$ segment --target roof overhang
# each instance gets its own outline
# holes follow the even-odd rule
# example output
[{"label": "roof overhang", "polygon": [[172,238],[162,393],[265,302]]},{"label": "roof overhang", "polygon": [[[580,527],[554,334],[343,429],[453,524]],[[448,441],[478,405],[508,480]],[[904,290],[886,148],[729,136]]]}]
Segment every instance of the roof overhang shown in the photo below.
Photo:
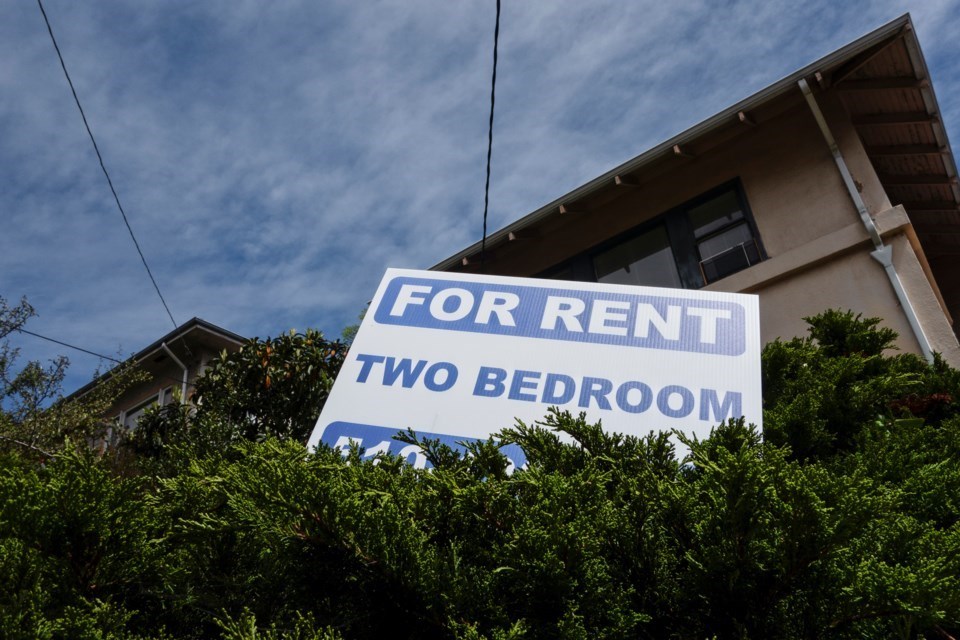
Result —
[{"label": "roof overhang", "polygon": [[[843,82],[851,83],[864,79],[864,67],[895,42],[903,40],[908,50],[917,88],[923,95],[926,115],[933,117],[936,130],[936,153],[943,159],[944,171],[943,180],[955,180],[957,170],[943,126],[936,119],[939,110],[909,14],[905,14],[834,52],[827,55],[694,126],[489,235],[485,243],[488,254],[498,246],[520,237],[545,220],[575,210],[577,201],[583,201],[604,191],[630,185],[630,177],[662,161],[686,155],[686,150],[701,140],[724,129],[751,123],[750,114],[777,100],[794,94],[800,98],[799,80],[805,79],[813,85],[824,89]],[[477,242],[436,264],[430,269],[443,271],[459,269],[476,264],[482,242]],[[956,211],[960,196],[955,184],[951,199],[944,204]],[[917,149],[924,152],[930,149]]]},{"label": "roof overhang", "polygon": [[[130,357],[125,363],[141,365],[153,362],[154,359],[166,353],[165,346],[179,350],[189,352],[188,342],[195,344],[199,343],[220,346],[234,346],[239,347],[247,341],[244,337],[199,318],[194,317]],[[108,371],[67,396],[68,400],[83,397],[98,385],[111,378],[112,372]]]}]

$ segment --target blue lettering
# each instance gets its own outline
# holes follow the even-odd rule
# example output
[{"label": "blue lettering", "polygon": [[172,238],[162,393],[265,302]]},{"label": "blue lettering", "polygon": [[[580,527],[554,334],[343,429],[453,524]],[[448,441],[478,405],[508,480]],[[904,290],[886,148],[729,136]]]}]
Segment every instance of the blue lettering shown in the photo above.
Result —
[{"label": "blue lettering", "polygon": [[517,370],[514,373],[508,397],[512,400],[519,400],[533,402],[537,400],[536,394],[522,393],[523,390],[528,389],[536,390],[537,386],[536,380],[540,378],[541,372]]},{"label": "blue lettering", "polygon": [[[701,421],[719,422],[742,415],[742,393],[737,391],[720,391],[708,388],[699,388],[699,412],[696,392],[681,385],[667,385],[656,392],[647,384],[636,379],[617,383],[605,378],[588,376],[577,379],[565,374],[526,370],[508,370],[496,367],[480,366],[473,391],[473,396],[495,398],[506,396],[511,400],[561,406],[575,401],[581,409],[595,408],[606,411],[613,410],[612,399],[620,411],[632,414],[640,414],[647,411],[655,404],[659,413],[668,418],[684,418],[696,413]],[[459,378],[458,368],[452,362],[438,362],[431,364],[424,360],[401,359],[368,354],[356,354],[356,361],[362,364],[356,381],[366,384],[376,364],[384,363],[383,384],[390,387],[398,382],[405,388],[412,388],[422,376],[424,385],[429,391],[442,392],[450,390]]]},{"label": "blue lettering", "polygon": [[498,397],[502,396],[505,390],[504,380],[507,378],[507,371],[500,368],[482,366],[479,371],[473,394],[474,396],[489,397]]},{"label": "blue lettering", "polygon": [[579,406],[582,408],[589,408],[591,398],[595,399],[598,408],[605,410],[611,410],[611,406],[606,397],[612,390],[612,382],[608,379],[589,377],[584,377],[579,400]]},{"label": "blue lettering", "polygon": [[709,414],[712,408],[714,418],[714,422],[719,423],[728,417],[733,418],[738,418],[742,415],[742,398],[740,392],[725,392],[722,404],[718,398],[717,391],[713,389],[701,389],[700,400],[700,420],[706,421],[710,420]]},{"label": "blue lettering", "polygon": [[[629,413],[641,413],[650,408],[653,400],[653,393],[651,388],[642,382],[638,381],[629,381],[622,384],[618,389],[616,396],[617,406],[622,410]],[[638,403],[632,405],[629,401],[629,393],[634,390],[640,391],[640,399]]]},{"label": "blue lettering", "polygon": [[380,356],[367,354],[357,354],[356,360],[362,363],[361,369],[358,375],[357,382],[362,383],[366,383],[371,370],[374,364],[381,363],[385,360],[384,356]]},{"label": "blue lettering", "polygon": [[[667,417],[676,418],[680,418],[685,417],[693,411],[695,400],[692,392],[686,388],[678,385],[669,385],[660,390],[657,396],[657,406],[660,412]],[[670,408],[670,397],[675,394],[680,396],[682,400],[681,406],[677,409]]]},{"label": "blue lettering", "polygon": [[[568,403],[572,400],[576,392],[576,384],[573,378],[567,375],[550,373],[546,377],[544,387],[543,394],[541,399],[542,403],[559,405]],[[558,393],[556,387],[562,383],[563,392]]]},{"label": "blue lettering", "polygon": [[[430,366],[427,370],[424,379],[424,383],[428,390],[439,392],[445,391],[451,388],[458,378],[458,370],[452,363],[446,362],[438,362]],[[437,376],[440,371],[445,371],[446,375],[442,383],[437,383]]]},{"label": "blue lettering", "polygon": [[401,383],[404,388],[411,388],[418,379],[426,364],[426,361],[420,359],[414,366],[410,358],[401,358],[398,365],[394,357],[387,357],[385,367],[383,379],[383,384],[387,386],[392,386],[398,379],[402,377]]}]

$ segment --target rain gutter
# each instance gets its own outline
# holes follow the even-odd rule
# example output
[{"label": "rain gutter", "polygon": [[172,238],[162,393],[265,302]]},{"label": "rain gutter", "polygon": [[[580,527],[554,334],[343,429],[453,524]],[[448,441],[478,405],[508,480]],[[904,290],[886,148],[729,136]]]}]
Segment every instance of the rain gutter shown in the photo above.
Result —
[{"label": "rain gutter", "polygon": [[828,146],[841,175],[845,186],[857,210],[863,224],[875,248],[870,255],[883,266],[913,332],[919,344],[924,357],[931,365],[934,360],[929,342],[921,326],[915,310],[908,297],[893,263],[891,245],[885,245],[850,173],[839,147],[805,78],[800,78],[798,84]]},{"label": "rain gutter", "polygon": [[167,345],[166,342],[162,342],[161,347],[174,362],[183,369],[181,396],[181,404],[185,405],[187,401],[188,368],[182,363]]},{"label": "rain gutter", "polygon": [[[835,67],[864,51],[904,32],[911,25],[909,14],[905,14],[853,42],[769,86],[621,165],[588,182],[563,196],[489,235],[487,239],[487,247],[507,241],[510,233],[518,231],[558,214],[560,205],[579,200],[612,185],[616,177],[635,172],[659,159],[674,156],[674,147],[678,145],[682,148],[706,134],[738,120],[739,112],[752,110],[773,99],[794,91],[798,80],[811,75],[818,71]],[[430,270],[445,271],[458,266],[464,258],[478,254],[482,246],[479,241],[434,265]]]}]

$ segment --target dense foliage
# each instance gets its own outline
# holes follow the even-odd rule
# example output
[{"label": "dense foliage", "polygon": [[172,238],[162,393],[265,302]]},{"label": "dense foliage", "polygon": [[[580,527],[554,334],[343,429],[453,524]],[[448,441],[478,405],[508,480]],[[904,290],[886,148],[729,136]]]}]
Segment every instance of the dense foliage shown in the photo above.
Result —
[{"label": "dense foliage", "polygon": [[128,386],[144,379],[145,375],[128,365],[120,365],[100,380],[100,384],[80,401],[62,402],[61,385],[69,365],[69,358],[60,355],[45,365],[35,360],[19,365],[19,349],[13,348],[6,339],[11,333],[18,331],[36,314],[34,308],[24,299],[12,307],[0,296],[0,451],[13,450],[41,461],[50,457],[68,438],[89,443],[103,441],[109,429],[102,418],[110,404]]},{"label": "dense foliage", "polygon": [[[43,464],[13,447],[0,462],[0,636],[12,638],[503,638],[951,638],[960,631],[960,375],[940,362],[930,366],[912,355],[884,355],[894,336],[873,320],[831,311],[810,319],[812,337],[772,343],[764,349],[765,435],[737,420],[718,426],[707,440],[686,442],[690,457],[679,461],[668,436],[626,437],[610,434],[569,413],[551,412],[540,425],[500,425],[499,440],[522,445],[530,465],[510,475],[494,443],[474,444],[465,457],[433,441],[420,442],[435,468],[421,472],[383,455],[372,461],[322,448],[311,456],[303,449],[297,393],[286,391],[274,405],[263,397],[305,353],[274,354],[307,338],[291,336],[284,347],[255,340],[243,355],[214,365],[200,412],[153,412],[152,440],[138,444],[139,475],[117,472],[114,460],[68,442]],[[340,363],[319,335],[309,333],[322,372],[321,381]],[[313,386],[311,401],[325,397],[324,383]],[[218,427],[216,439],[202,431]]]},{"label": "dense foliage", "polygon": [[185,442],[191,445],[191,456],[221,451],[241,441],[263,441],[270,438],[306,442],[346,355],[344,343],[327,341],[320,332],[309,329],[303,334],[293,332],[274,338],[250,340],[234,353],[223,352],[196,383],[191,406],[174,404],[148,411],[125,444],[139,457],[141,467],[157,472],[169,464],[177,468],[184,457],[171,447]]}]

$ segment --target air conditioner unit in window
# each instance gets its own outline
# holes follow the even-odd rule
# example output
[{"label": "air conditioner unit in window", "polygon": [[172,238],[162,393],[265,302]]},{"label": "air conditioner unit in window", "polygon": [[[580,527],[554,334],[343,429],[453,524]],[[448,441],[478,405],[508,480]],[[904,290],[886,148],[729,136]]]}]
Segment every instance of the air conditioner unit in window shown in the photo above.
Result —
[{"label": "air conditioner unit in window", "polygon": [[702,275],[706,284],[716,281],[760,262],[760,252],[755,240],[752,239],[734,246],[699,262]]}]

